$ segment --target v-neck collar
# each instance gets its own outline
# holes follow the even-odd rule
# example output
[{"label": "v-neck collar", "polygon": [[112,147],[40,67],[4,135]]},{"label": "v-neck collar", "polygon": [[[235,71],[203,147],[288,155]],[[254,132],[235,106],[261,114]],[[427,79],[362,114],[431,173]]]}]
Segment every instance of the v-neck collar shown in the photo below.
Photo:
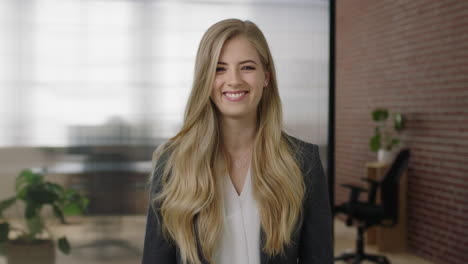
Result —
[{"label": "v-neck collar", "polygon": [[251,163],[249,163],[249,165],[246,176],[245,177],[241,192],[238,194],[233,182],[229,174],[229,171],[227,174],[226,181],[229,186],[228,189],[230,190],[229,192],[233,194],[237,199],[240,199],[244,197],[246,192],[250,192],[251,188]]}]

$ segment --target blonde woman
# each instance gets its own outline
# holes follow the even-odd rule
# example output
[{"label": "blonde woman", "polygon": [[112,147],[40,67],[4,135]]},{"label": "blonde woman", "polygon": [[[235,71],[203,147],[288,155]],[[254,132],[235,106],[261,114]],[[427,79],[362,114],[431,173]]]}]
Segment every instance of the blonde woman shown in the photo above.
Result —
[{"label": "blonde woman", "polygon": [[193,86],[186,109],[183,126],[179,133],[157,149],[153,156],[154,168],[151,179],[151,192],[142,264],[186,263],[191,264],[211,263],[222,264],[297,263],[332,263],[331,215],[329,206],[326,181],[316,145],[306,143],[286,134],[282,129],[282,111],[273,60],[264,36],[254,22],[229,19],[213,24],[204,35],[197,53]]}]

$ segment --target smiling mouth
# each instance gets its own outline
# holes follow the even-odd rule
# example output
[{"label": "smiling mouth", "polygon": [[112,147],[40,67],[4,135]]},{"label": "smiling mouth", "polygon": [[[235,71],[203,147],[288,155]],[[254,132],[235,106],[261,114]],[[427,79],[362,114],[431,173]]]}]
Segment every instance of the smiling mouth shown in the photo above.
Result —
[{"label": "smiling mouth", "polygon": [[223,95],[230,101],[239,101],[243,99],[248,92],[247,91],[244,91],[240,92],[224,92]]}]

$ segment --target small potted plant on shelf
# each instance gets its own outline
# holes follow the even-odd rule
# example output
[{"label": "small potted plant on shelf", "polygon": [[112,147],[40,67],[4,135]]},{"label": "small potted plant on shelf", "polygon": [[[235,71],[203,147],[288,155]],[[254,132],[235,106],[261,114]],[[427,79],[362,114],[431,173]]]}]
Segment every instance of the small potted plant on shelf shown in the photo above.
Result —
[{"label": "small potted plant on shelf", "polygon": [[[377,152],[377,158],[379,162],[384,162],[388,163],[391,162],[400,144],[399,138],[393,135],[389,130],[387,126],[387,120],[389,116],[388,110],[383,108],[377,108],[372,113],[372,118],[377,124],[374,131],[374,134],[370,140],[370,147],[373,152]],[[393,114],[393,128],[397,133],[403,130],[403,116],[399,113]]]},{"label": "small potted plant on shelf", "polygon": [[[13,197],[0,201],[0,245],[3,249],[9,264],[30,263],[51,264],[55,263],[55,243],[59,250],[65,254],[69,254],[70,250],[70,245],[66,237],[60,237],[55,242],[51,233],[46,226],[43,209],[50,207],[53,214],[61,223],[66,224],[65,215],[78,215],[83,213],[86,209],[88,205],[88,199],[82,196],[73,189],[66,189],[59,185],[45,180],[43,174],[34,172],[30,170],[24,170],[16,177],[15,188],[16,193]],[[8,208],[20,201],[24,203],[24,223],[21,228],[15,221],[9,221],[3,216],[3,212]]]}]

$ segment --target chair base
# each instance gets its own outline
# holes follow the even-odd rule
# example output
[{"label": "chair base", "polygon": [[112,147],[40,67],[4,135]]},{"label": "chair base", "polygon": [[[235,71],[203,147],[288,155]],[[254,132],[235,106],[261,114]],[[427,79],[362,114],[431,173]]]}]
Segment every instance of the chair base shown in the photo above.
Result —
[{"label": "chair base", "polygon": [[363,254],[349,253],[344,253],[339,256],[334,258],[335,261],[341,260],[350,263],[354,264],[358,264],[365,260],[375,262],[373,263],[386,264],[391,264],[389,260],[384,256],[378,255],[373,255],[362,253]]},{"label": "chair base", "polygon": [[385,256],[381,255],[376,255],[366,254],[364,251],[364,233],[368,226],[364,225],[358,225],[356,245],[356,252],[352,253],[344,253],[339,256],[334,258],[335,261],[342,260],[354,264],[358,264],[365,260],[371,261],[375,263],[382,264],[391,264],[389,260]]}]

